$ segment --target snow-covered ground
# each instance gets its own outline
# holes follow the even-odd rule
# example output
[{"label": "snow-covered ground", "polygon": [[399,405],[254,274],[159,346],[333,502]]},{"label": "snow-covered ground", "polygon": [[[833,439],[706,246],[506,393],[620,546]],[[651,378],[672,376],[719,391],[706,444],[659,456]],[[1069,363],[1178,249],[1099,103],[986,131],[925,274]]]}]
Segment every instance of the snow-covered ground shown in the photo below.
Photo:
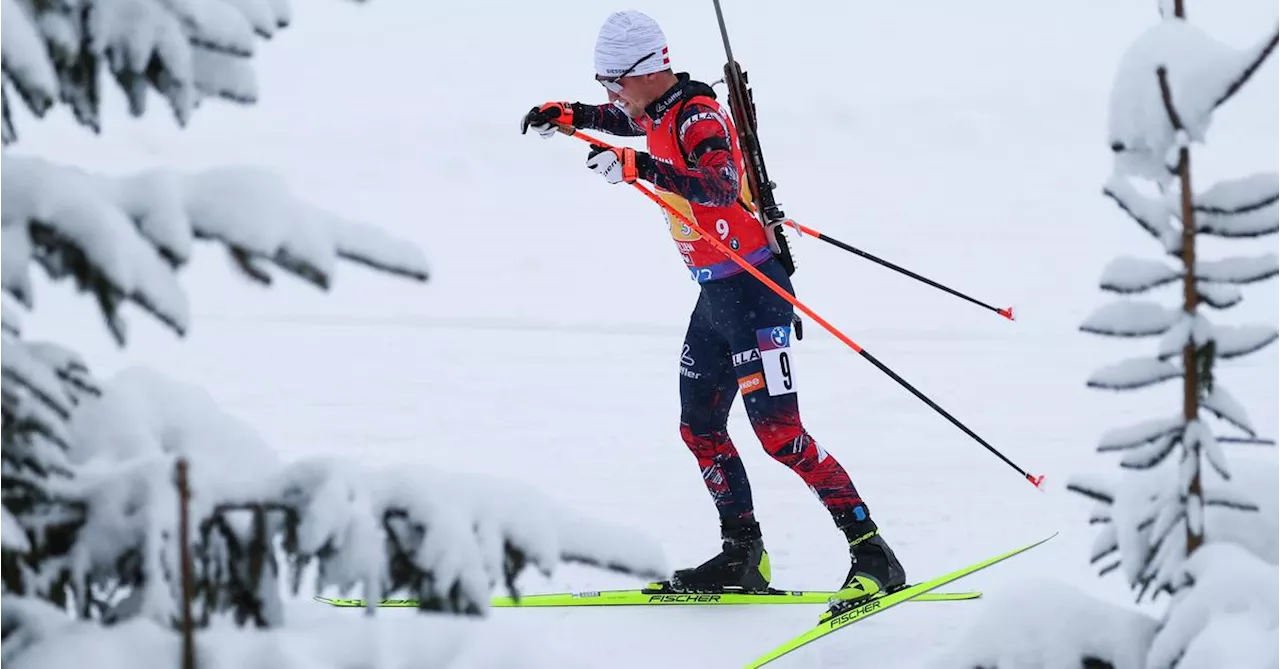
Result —
[{"label": "snow-covered ground", "polygon": [[[596,27],[615,7],[577,0],[546,8],[529,2],[412,3],[383,0],[361,7],[338,2],[298,3],[294,22],[257,55],[262,101],[251,109],[212,103],[180,133],[160,108],[144,121],[130,120],[114,87],[102,139],[73,126],[64,108],[43,124],[17,113],[21,141],[14,150],[117,174],[160,165],[188,169],[246,163],[280,170],[300,197],[420,243],[434,271],[425,287],[343,265],[330,295],[288,278],[267,292],[238,278],[215,248],[200,249],[182,279],[191,303],[191,334],[183,341],[137,314],[128,351],[117,352],[90,301],[37,279],[37,312],[24,318],[25,335],[73,345],[102,378],[129,362],[145,362],[205,387],[224,408],[254,425],[284,458],[326,453],[519,479],[600,519],[635,525],[663,542],[674,565],[700,561],[718,549],[714,510],[678,432],[677,363],[686,318],[696,296],[654,206],[628,189],[608,186],[583,167],[584,145],[517,134],[520,115],[544,99],[599,100],[604,92],[590,77]],[[1063,534],[1044,547],[954,585],[994,593],[1013,591],[1026,579],[1058,578],[1119,604],[1130,599],[1117,577],[1098,581],[1089,565],[1088,501],[1062,489],[1070,473],[1115,467],[1092,450],[1109,428],[1176,411],[1177,387],[1116,396],[1084,387],[1091,369],[1151,350],[1150,340],[1118,343],[1078,332],[1084,317],[1110,299],[1096,287],[1111,257],[1152,251],[1151,242],[1101,191],[1112,159],[1106,141],[1107,94],[1118,59],[1132,39],[1157,20],[1154,2],[1043,4],[1001,0],[961,3],[726,3],[736,55],[752,75],[766,156],[786,213],[812,227],[1018,313],[1013,324],[809,238],[797,241],[799,297],[1025,468],[1048,476],[1043,494],[811,322],[797,348],[803,416],[812,434],[847,466],[913,579],[927,577],[1059,530]],[[819,611],[798,607],[497,611],[494,618],[562,651],[615,667],[737,667],[804,628]],[[848,568],[840,535],[800,480],[761,451],[739,407],[729,426],[746,460],[778,587],[833,588]],[[980,602],[907,605],[807,647],[777,666],[917,666],[959,638]],[[1277,167],[1277,67],[1273,57],[1245,90],[1218,112],[1209,147],[1194,154],[1196,184]],[[711,4],[666,1],[637,5],[664,25],[677,67],[717,80],[723,60]],[[1275,23],[1275,6],[1262,0],[1188,1],[1188,14],[1200,28],[1236,47],[1250,45]],[[1277,434],[1277,354],[1275,347],[1219,370],[1264,436]],[[567,566],[549,581],[529,577],[529,590],[623,588],[628,579]],[[1276,281],[1246,288],[1239,322],[1277,322]],[[360,615],[299,601],[292,615],[308,619]],[[1260,253],[1256,242],[1206,245],[1206,256]],[[1235,460],[1256,456],[1275,469],[1274,452],[1229,446]]]}]

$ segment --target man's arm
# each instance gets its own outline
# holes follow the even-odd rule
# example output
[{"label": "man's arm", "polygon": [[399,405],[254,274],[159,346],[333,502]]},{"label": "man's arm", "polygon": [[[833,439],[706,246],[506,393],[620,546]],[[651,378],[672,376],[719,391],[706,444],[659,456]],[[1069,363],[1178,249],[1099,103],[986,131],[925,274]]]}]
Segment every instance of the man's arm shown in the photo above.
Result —
[{"label": "man's arm", "polygon": [[572,107],[573,115],[573,124],[575,128],[597,130],[616,136],[644,136],[647,132],[637,124],[622,110],[612,104],[594,105],[579,103],[573,103]]},{"label": "man's arm", "polygon": [[692,202],[709,206],[729,206],[738,200],[741,187],[741,177],[733,156],[727,120],[719,109],[699,102],[686,105],[677,121],[677,141],[681,151],[693,168],[650,160],[638,161],[639,177],[663,189],[677,194]]}]

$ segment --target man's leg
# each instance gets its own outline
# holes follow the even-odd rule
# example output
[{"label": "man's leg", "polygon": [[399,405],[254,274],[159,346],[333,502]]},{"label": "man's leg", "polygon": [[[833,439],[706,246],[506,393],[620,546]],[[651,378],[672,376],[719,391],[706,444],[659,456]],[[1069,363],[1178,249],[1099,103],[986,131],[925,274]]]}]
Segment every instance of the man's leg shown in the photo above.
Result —
[{"label": "man's leg", "polygon": [[[831,514],[835,523],[848,539],[852,566],[837,597],[849,601],[898,587],[906,582],[904,570],[882,537],[858,491],[843,466],[811,437],[801,422],[798,406],[798,382],[791,342],[793,313],[791,305],[751,276],[750,283],[740,283],[740,293],[730,302],[735,307],[715,316],[717,324],[731,342],[734,371],[748,416],[762,445],[770,455],[800,476]],[[790,290],[790,282],[777,263],[767,263],[760,268],[784,289]]]},{"label": "man's leg", "polygon": [[727,432],[727,420],[737,390],[729,359],[729,345],[712,327],[706,316],[705,296],[701,296],[690,321],[682,351],[680,374],[681,418],[680,433],[695,457],[720,517],[722,551],[696,567],[676,571],[670,582],[675,589],[697,591],[722,591],[726,589],[757,591],[767,588],[771,574],[758,523],[754,519],[751,491],[744,465]]},{"label": "man's leg", "polygon": [[790,347],[790,324],[779,324],[754,330],[757,339],[734,354],[742,362],[736,369],[746,411],[756,435],[767,453],[797,474],[817,497],[837,522],[864,519],[868,517],[866,506],[848,474],[838,460],[819,445],[803,426],[799,413],[797,385],[793,352]]},{"label": "man's leg", "polygon": [[749,519],[753,518],[753,502],[749,483],[743,463],[727,432],[727,421],[737,391],[729,362],[728,344],[710,327],[700,308],[696,308],[691,318],[682,349],[679,385],[681,405],[680,435],[695,457],[705,483],[722,520]]}]

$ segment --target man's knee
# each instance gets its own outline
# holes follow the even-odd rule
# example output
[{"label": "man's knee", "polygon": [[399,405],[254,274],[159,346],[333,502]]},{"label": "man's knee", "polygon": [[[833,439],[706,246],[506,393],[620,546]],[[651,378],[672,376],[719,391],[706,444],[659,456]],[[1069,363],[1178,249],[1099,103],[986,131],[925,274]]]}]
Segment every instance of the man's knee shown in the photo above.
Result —
[{"label": "man's knee", "polygon": [[737,455],[736,451],[726,430],[700,430],[696,434],[688,423],[681,423],[680,428],[681,437],[690,450],[700,462],[713,461],[722,457]]},{"label": "man's knee", "polygon": [[805,461],[806,457],[811,456],[815,450],[814,441],[797,421],[760,421],[752,424],[757,436],[766,452],[772,457],[790,468],[795,468]]}]

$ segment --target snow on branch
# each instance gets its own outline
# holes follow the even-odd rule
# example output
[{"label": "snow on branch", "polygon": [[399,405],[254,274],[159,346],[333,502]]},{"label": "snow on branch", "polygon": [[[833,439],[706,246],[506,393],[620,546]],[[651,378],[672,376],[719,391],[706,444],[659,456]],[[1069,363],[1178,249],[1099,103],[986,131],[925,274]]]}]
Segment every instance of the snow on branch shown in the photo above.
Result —
[{"label": "snow on branch", "polygon": [[1276,341],[1280,334],[1274,326],[1266,325],[1245,325],[1241,326],[1215,326],[1215,337],[1216,345],[1215,354],[1218,358],[1229,359],[1249,354],[1257,351]]},{"label": "snow on branch", "polygon": [[1220,182],[1195,197],[1193,208],[1196,213],[1197,231],[1226,238],[1253,237],[1276,233],[1280,228],[1277,205],[1280,200],[1280,177],[1274,171]]},{"label": "snow on branch", "polygon": [[[54,104],[58,94],[58,79],[49,60],[43,54],[43,40],[33,19],[30,5],[13,0],[0,0],[4,18],[0,46],[2,54],[5,88],[10,84],[16,89],[26,105],[37,117],[41,117]],[[11,127],[8,116],[6,99],[6,135]]]},{"label": "snow on branch", "polygon": [[257,260],[269,260],[322,288],[328,288],[337,257],[354,260],[383,271],[418,280],[427,280],[427,262],[419,249],[370,226],[347,221],[296,199],[281,178],[274,173],[254,168],[230,167],[210,170],[184,177],[182,187],[188,216],[197,238],[217,239],[227,244],[236,260],[249,277],[267,284],[271,279]]},{"label": "snow on branch", "polygon": [[1157,357],[1162,360],[1180,355],[1193,338],[1193,331],[1198,319],[1205,318],[1197,313],[1194,317],[1183,311],[1177,323],[1166,331],[1162,336],[1157,346]]},{"label": "snow on branch", "polygon": [[86,365],[79,355],[59,345],[51,343],[22,341],[14,333],[7,333],[2,337],[4,409],[6,420],[13,421],[12,427],[16,432],[35,431],[63,446],[67,445],[66,420],[82,397],[96,395],[99,390]]},{"label": "snow on branch", "polygon": [[1140,293],[1172,282],[1182,277],[1181,269],[1171,267],[1159,261],[1126,257],[1115,258],[1105,267],[1100,286],[1103,290],[1125,294]]},{"label": "snow on branch", "polygon": [[[0,358],[3,362],[3,379],[0,383],[3,397],[3,470],[5,533],[5,550],[22,550],[37,559],[61,539],[60,528],[77,525],[82,517],[79,507],[48,488],[47,483],[52,477],[69,477],[72,467],[66,453],[74,440],[67,421],[81,398],[97,390],[78,356],[57,345],[25,342],[19,339],[16,328],[0,337]],[[40,577],[28,563],[26,558],[10,560],[7,555],[2,568],[6,594],[39,588]],[[6,635],[5,652],[11,646]]]},{"label": "snow on branch", "polygon": [[1245,432],[1252,437],[1257,435],[1251,423],[1243,406],[1220,384],[1214,384],[1213,388],[1206,396],[1201,399],[1201,405],[1221,419]]},{"label": "snow on branch", "polygon": [[421,281],[428,278],[427,264],[421,249],[371,226],[342,219],[297,199],[277,174],[253,168],[225,167],[189,174],[155,171],[119,178],[100,177],[31,157],[4,157],[4,290],[31,304],[27,265],[36,259],[55,279],[71,272],[79,286],[94,293],[117,341],[123,344],[127,334],[116,308],[123,299],[133,299],[181,334],[187,327],[187,301],[173,272],[189,260],[194,239],[215,239],[225,244],[240,268],[256,281],[269,284],[272,278],[263,264],[270,262],[323,289],[329,288],[338,259],[349,259],[385,272]]},{"label": "snow on branch", "polygon": [[[498,481],[490,478],[407,471],[402,467],[380,472],[364,470],[355,462],[309,460],[286,468],[272,488],[280,490],[278,503],[306,519],[297,527],[299,567],[316,557],[321,568],[317,588],[337,587],[342,592],[361,585],[368,599],[407,597],[419,600],[424,608],[457,612],[486,611],[494,586],[501,585],[514,594],[514,577],[528,564],[549,576],[558,562],[580,562],[655,579],[663,576],[662,559],[655,546],[624,531],[569,512],[514,481]],[[384,547],[392,566],[388,572],[380,569]]]},{"label": "snow on branch", "polygon": [[[1109,505],[1114,502],[1116,495],[1116,484],[1109,478],[1091,474],[1077,474],[1070,478],[1066,487],[1070,491],[1080,494],[1096,501],[1103,505]],[[1100,523],[1109,521],[1100,518]],[[1109,514],[1105,517],[1109,519]]]},{"label": "snow on branch", "polygon": [[1239,88],[1275,48],[1275,34],[1248,50],[1238,50],[1221,43],[1180,18],[1167,17],[1135,40],[1123,56],[1111,88],[1109,120],[1109,143],[1115,153],[1116,167],[1123,174],[1164,181],[1171,176],[1167,161],[1172,150],[1178,146],[1177,132],[1185,131],[1190,141],[1203,141],[1212,120],[1212,112]]},{"label": "snow on branch", "polygon": [[1247,284],[1271,278],[1280,273],[1280,258],[1274,252],[1259,256],[1249,257],[1234,257],[1213,261],[1196,261],[1196,275],[1198,279],[1210,282],[1241,284]]},{"label": "snow on branch", "polygon": [[1089,378],[1087,382],[1088,387],[1115,390],[1125,390],[1145,387],[1182,376],[1182,370],[1166,361],[1148,358],[1140,358],[1127,360],[1096,370]]},{"label": "snow on branch", "polygon": [[1196,281],[1196,291],[1201,301],[1216,309],[1224,309],[1232,307],[1243,300],[1243,293],[1237,286],[1230,284],[1212,283]]},{"label": "snow on branch", "polygon": [[1099,452],[1123,450],[1135,448],[1156,440],[1180,430],[1183,424],[1182,416],[1178,415],[1166,418],[1149,420],[1129,426],[1108,431],[1103,436],[1098,447]]},{"label": "snow on branch", "polygon": [[[143,116],[149,87],[155,89],[167,101],[180,125],[186,125],[201,95],[213,95],[240,102],[256,100],[256,83],[249,62],[255,51],[254,36],[267,38],[289,23],[288,4],[279,0],[86,0],[70,3],[44,3],[31,0],[4,0],[3,68],[6,84],[12,84],[32,113],[41,118],[56,99],[69,104],[77,121],[95,132],[101,131],[99,72],[108,71],[129,100],[130,114]],[[17,138],[10,121],[7,85],[4,95],[6,145]]]},{"label": "snow on branch", "polygon": [[1215,542],[1204,545],[1182,562],[1177,571],[1176,580],[1183,588],[1177,593],[1166,618],[1152,641],[1145,666],[1154,669],[1206,669],[1222,667],[1249,669],[1274,666],[1277,645],[1280,640],[1277,631],[1280,583],[1276,566],[1265,562],[1234,543]]},{"label": "snow on branch", "polygon": [[0,517],[0,544],[5,552],[25,552],[31,550],[31,545],[22,526],[9,511],[7,507],[3,507]]},{"label": "snow on branch", "polygon": [[[467,618],[435,614],[411,616],[341,617],[310,621],[270,630],[247,630],[229,625],[200,630],[194,636],[200,667],[269,667],[273,669],[507,669],[515,666],[527,669],[583,669],[597,664],[574,659],[568,650],[553,647],[524,628],[505,620]],[[133,620],[108,627],[91,622],[69,620],[65,614],[46,602],[7,594],[4,608],[5,666],[11,669],[45,669],[86,666],[86,658],[93,658],[93,669],[172,669],[181,663],[181,637],[172,627],[147,620]]]},{"label": "snow on branch", "polygon": [[1180,242],[1180,233],[1170,221],[1175,211],[1162,199],[1152,198],[1141,194],[1124,174],[1116,169],[1103,187],[1103,194],[1115,201],[1134,221],[1161,243],[1167,252],[1174,252]]},{"label": "snow on branch", "polygon": [[1235,238],[1258,237],[1277,233],[1280,228],[1280,216],[1277,212],[1276,199],[1259,207],[1228,214],[1211,211],[1197,211],[1196,217],[1197,232],[1225,238]]},{"label": "snow on branch", "polygon": [[[0,305],[0,313],[2,313],[2,317],[0,317],[0,329],[5,335],[17,336],[20,334],[21,326],[21,320],[16,310],[12,309],[6,298]],[[8,297],[7,291],[4,296]]]},{"label": "snow on branch", "polygon": [[[1204,486],[1205,498],[1205,505],[1211,507],[1215,506],[1240,511],[1260,511],[1255,495],[1248,491],[1240,489],[1236,486],[1206,482]],[[1258,536],[1257,528],[1250,528],[1253,535]],[[1245,543],[1240,540],[1234,543]]]},{"label": "snow on branch", "polygon": [[[1183,503],[1162,484],[1168,473],[1166,469],[1106,478],[1094,474],[1082,487],[1074,477],[1068,488],[1075,492],[1105,489],[1111,499],[1093,497],[1099,501],[1092,512],[1094,517],[1105,518],[1103,532],[1108,537],[1102,544],[1095,543],[1091,555],[1097,555],[1103,548],[1109,548],[1112,535],[1120,559],[1102,567],[1102,574],[1121,567],[1130,586],[1146,590],[1167,562],[1177,562],[1177,556],[1164,539],[1174,534],[1184,523]],[[1106,551],[1104,557],[1114,551]]]},{"label": "snow on branch", "polygon": [[[87,502],[91,511],[67,555],[51,557],[44,568],[68,575],[70,584],[114,571],[128,597],[89,602],[109,618],[145,617],[166,621],[175,608],[176,506],[170,463],[177,456],[189,461],[192,525],[198,529],[194,552],[197,601],[206,616],[227,612],[269,627],[281,616],[277,577],[287,562],[294,592],[300,587],[302,570],[313,563],[319,567],[317,588],[361,589],[369,599],[405,596],[420,600],[424,609],[473,614],[486,610],[495,585],[512,590],[517,575],[530,565],[548,574],[559,562],[578,561],[653,579],[665,573],[657,545],[630,531],[600,523],[563,509],[517,482],[474,476],[458,476],[400,466],[377,472],[356,461],[313,459],[281,465],[248,425],[221,411],[204,392],[143,368],[132,368],[115,377],[99,398],[88,399],[72,418],[77,479],[61,488]],[[135,507],[138,499],[149,500],[144,510]]]},{"label": "snow on branch", "polygon": [[1194,198],[1194,209],[1205,214],[1242,214],[1280,203],[1280,174],[1273,171],[1264,171],[1244,178],[1223,180]]},{"label": "snow on branch", "polygon": [[1178,309],[1172,309],[1157,303],[1141,301],[1119,301],[1102,306],[1089,316],[1080,327],[1081,331],[1096,334],[1121,337],[1135,337],[1159,335],[1174,325],[1184,313]]},{"label": "snow on branch", "polygon": [[[38,158],[5,155],[3,159],[3,224],[6,246],[13,241],[55,279],[71,274],[80,289],[93,292],[116,339],[123,341],[125,329],[117,310],[122,300],[130,299],[179,332],[186,331],[188,316],[186,299],[176,279],[153,247],[145,242],[127,216],[104,195],[92,176],[73,168],[51,164]],[[6,289],[15,294],[29,292],[25,284],[9,285],[12,275],[20,272],[25,280],[26,257],[17,256],[17,251],[6,254],[6,264],[12,260],[16,266],[5,268]]]},{"label": "snow on branch", "polygon": [[1188,423],[1183,433],[1182,439],[1189,451],[1203,453],[1216,472],[1226,481],[1231,478],[1229,465],[1225,454],[1209,426],[1202,421],[1198,419]]},{"label": "snow on branch", "polygon": [[1120,467],[1127,469],[1136,469],[1140,470],[1152,468],[1164,460],[1181,441],[1176,433],[1163,436],[1149,442],[1128,450],[1119,463]]}]

